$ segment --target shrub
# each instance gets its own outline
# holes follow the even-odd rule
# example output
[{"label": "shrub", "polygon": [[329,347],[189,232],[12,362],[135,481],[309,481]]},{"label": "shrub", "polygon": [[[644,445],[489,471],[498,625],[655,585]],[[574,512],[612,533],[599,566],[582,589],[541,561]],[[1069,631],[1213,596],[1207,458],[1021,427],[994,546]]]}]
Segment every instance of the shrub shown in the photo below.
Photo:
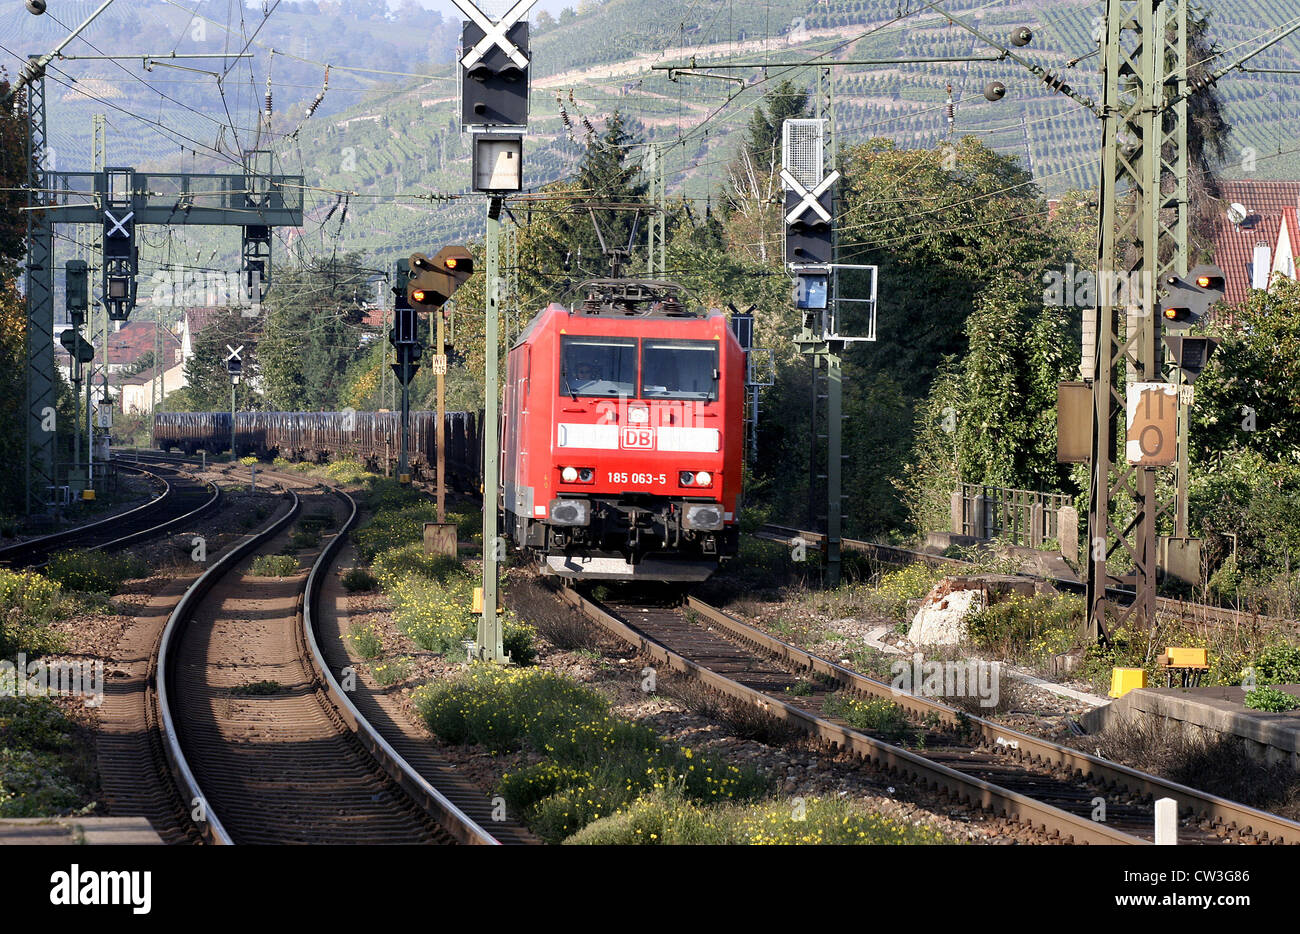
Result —
[{"label": "shrub", "polygon": [[14,610],[18,610],[24,618],[38,622],[47,622],[54,618],[55,612],[62,596],[61,588],[58,584],[41,574],[23,571],[11,571],[0,567],[0,612],[7,616]]},{"label": "shrub", "polygon": [[343,484],[358,483],[374,475],[365,469],[363,465],[355,461],[345,460],[340,460],[329,464],[324,469],[325,474],[331,479]]},{"label": "shrub", "polygon": [[313,526],[301,525],[290,534],[290,545],[296,549],[313,548],[320,543],[321,537],[319,529]]},{"label": "shrub", "polygon": [[517,749],[529,737],[547,737],[561,729],[608,713],[608,702],[597,692],[559,675],[534,669],[514,670],[491,665],[474,664],[463,675],[454,680],[423,687],[416,692],[416,706],[431,731],[449,743],[476,743],[501,752]]},{"label": "shrub", "polygon": [[1244,703],[1247,708],[1269,712],[1283,712],[1300,708],[1300,700],[1294,696],[1271,686],[1262,686],[1256,688],[1245,695]]},{"label": "shrub", "polygon": [[903,739],[913,736],[915,732],[902,707],[884,698],[860,699],[838,692],[827,697],[823,706],[823,713],[843,720],[855,728],[880,735],[887,739]]},{"label": "shrub", "polygon": [[371,667],[371,672],[376,682],[384,688],[403,681],[409,678],[413,669],[411,657],[402,656],[383,663],[376,664]]},{"label": "shrub", "polygon": [[467,576],[452,578],[446,585],[418,576],[410,575],[400,579],[387,591],[394,604],[393,617],[395,624],[422,649],[445,654],[459,647],[473,633],[472,600],[472,585]]},{"label": "shrub", "polygon": [[390,590],[408,576],[414,576],[440,583],[446,583],[454,579],[468,579],[468,574],[456,560],[446,555],[425,555],[421,543],[414,543],[383,550],[373,560],[372,569],[379,582],[386,590]]},{"label": "shrub", "polygon": [[768,801],[747,805],[732,804],[702,807],[670,789],[643,797],[616,813],[592,823],[565,842],[577,845],[718,845],[735,844],[897,845],[942,844],[950,842],[939,831],[907,825],[860,809],[849,801],[819,798]]},{"label": "shrub", "polygon": [[538,656],[535,644],[536,633],[533,627],[519,620],[511,612],[506,612],[503,627],[503,649],[510,657],[513,663],[522,666],[532,665]]},{"label": "shrub", "polygon": [[355,624],[351,627],[349,638],[359,655],[368,660],[380,658],[383,653],[383,641],[378,626],[374,624]]},{"label": "shrub", "polygon": [[1002,658],[1030,657],[1040,659],[1067,651],[1077,645],[1084,619],[1084,600],[1075,595],[1035,595],[1031,597],[1014,594],[967,616],[968,635],[976,646],[990,651]]},{"label": "shrub", "polygon": [[381,551],[422,542],[424,522],[436,520],[436,504],[428,502],[418,502],[412,505],[396,509],[387,509],[377,512],[366,524],[353,535],[358,553],[364,561],[372,561]]},{"label": "shrub", "polygon": [[899,620],[907,618],[909,601],[923,598],[944,575],[942,571],[919,562],[883,574],[871,593],[870,602],[875,610],[890,618]]},{"label": "shrub", "polygon": [[374,590],[378,583],[375,575],[365,568],[355,567],[346,570],[342,575],[341,581],[345,589],[349,592],[357,592]]},{"label": "shrub", "polygon": [[237,686],[231,689],[231,693],[236,695],[267,696],[281,693],[283,687],[278,681],[270,680],[264,680]]},{"label": "shrub", "polygon": [[1300,647],[1283,644],[1276,644],[1265,649],[1253,660],[1250,667],[1254,667],[1257,684],[1281,684],[1300,683]]},{"label": "shrub", "polygon": [[498,753],[528,748],[546,758],[503,777],[498,789],[543,839],[555,842],[645,793],[675,785],[693,801],[719,801],[750,797],[762,790],[764,782],[753,769],[745,772],[661,739],[651,727],[609,714],[609,702],[594,690],[555,673],[530,669],[506,669],[489,665],[473,665],[456,680],[423,686],[414,693],[415,705],[430,729],[447,743],[479,743]]},{"label": "shrub", "polygon": [[148,576],[149,566],[143,559],[130,552],[109,554],[99,551],[73,550],[56,553],[52,556],[45,570],[46,575],[65,589],[79,591],[113,593],[117,591],[125,580]]},{"label": "shrub", "polygon": [[250,456],[241,457],[239,462],[243,465],[250,467],[259,464],[259,459],[255,456]]},{"label": "shrub", "polygon": [[279,555],[260,555],[254,559],[250,566],[250,573],[255,576],[268,577],[285,577],[297,573],[299,566],[298,559],[291,555],[277,554]]}]

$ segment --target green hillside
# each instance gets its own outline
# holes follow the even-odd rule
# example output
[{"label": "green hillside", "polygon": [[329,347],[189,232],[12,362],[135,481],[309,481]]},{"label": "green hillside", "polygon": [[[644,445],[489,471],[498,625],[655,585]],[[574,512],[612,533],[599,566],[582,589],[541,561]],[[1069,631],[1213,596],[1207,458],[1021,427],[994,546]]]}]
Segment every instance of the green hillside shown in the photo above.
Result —
[{"label": "green hillside", "polygon": [[[247,47],[257,57],[234,65],[224,80],[159,66],[144,73],[138,63],[67,62],[49,83],[51,134],[60,168],[88,165],[90,113],[109,114],[109,163],[165,169],[230,170],[239,149],[252,147],[269,67],[276,102],[271,137],[278,170],[307,176],[308,220],[290,248],[304,256],[358,249],[381,264],[417,245],[473,236],[482,229],[480,199],[434,200],[431,196],[466,194],[469,172],[465,139],[457,127],[452,57],[459,26],[409,4],[387,14],[381,1],[280,3],[263,25],[260,9],[246,7],[242,24],[212,0],[199,8],[211,21],[201,42],[193,39],[197,21],[175,1],[147,0],[111,11],[87,33],[94,49],[217,51]],[[587,126],[597,127],[616,107],[628,114],[644,140],[665,145],[670,192],[704,200],[723,184],[737,129],[775,79],[789,75],[812,86],[814,70],[788,68],[793,62],[985,55],[977,40],[927,10],[902,17],[898,0],[776,0],[763,6],[711,0],[583,0],[578,11],[534,19],[532,118],[525,165],[530,188],[565,177],[573,170]],[[977,135],[994,149],[1021,159],[1048,194],[1097,184],[1097,120],[1010,62],[833,67],[836,128],[841,144],[886,135],[909,147],[933,147],[948,136]],[[1222,174],[1240,175],[1252,152],[1258,178],[1300,177],[1300,157],[1291,132],[1300,98],[1297,76],[1237,73],[1221,81],[1235,156]],[[1096,48],[1090,34],[1102,4],[1047,0],[1033,5],[950,0],[946,6],[999,37],[1028,24],[1036,36],[1024,52],[1089,95],[1099,95],[1096,55],[1066,64]],[[1269,27],[1300,16],[1300,0],[1243,0],[1210,9],[1211,35],[1223,49],[1249,48]],[[235,253],[229,236],[180,230],[144,247],[145,265],[179,255],[228,263]],[[0,24],[0,45],[10,51],[47,48],[60,32],[48,17],[8,17]],[[725,72],[746,84],[684,75],[674,82],[651,66],[693,61],[700,71],[725,60],[755,63],[753,68]],[[1258,69],[1300,68],[1300,45],[1290,38],[1250,63]],[[321,88],[325,62],[335,65],[323,106],[304,122],[304,107]],[[989,104],[981,91],[992,78],[1007,84],[1006,99]],[[956,104],[951,130],[944,113],[949,84]],[[63,13],[70,20],[90,3],[80,0]]]}]

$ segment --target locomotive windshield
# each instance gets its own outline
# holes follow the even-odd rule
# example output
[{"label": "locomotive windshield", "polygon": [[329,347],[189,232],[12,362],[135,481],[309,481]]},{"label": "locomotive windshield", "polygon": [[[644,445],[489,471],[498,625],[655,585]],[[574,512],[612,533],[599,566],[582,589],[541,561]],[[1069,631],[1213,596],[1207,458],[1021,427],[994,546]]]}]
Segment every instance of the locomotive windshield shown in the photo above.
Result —
[{"label": "locomotive windshield", "polygon": [[717,399],[718,356],[717,341],[663,340],[647,340],[642,343],[642,398],[709,400]]},{"label": "locomotive windshield", "polygon": [[565,395],[612,397],[633,395],[636,387],[637,359],[636,338],[586,337],[562,337],[562,359],[559,390]]}]

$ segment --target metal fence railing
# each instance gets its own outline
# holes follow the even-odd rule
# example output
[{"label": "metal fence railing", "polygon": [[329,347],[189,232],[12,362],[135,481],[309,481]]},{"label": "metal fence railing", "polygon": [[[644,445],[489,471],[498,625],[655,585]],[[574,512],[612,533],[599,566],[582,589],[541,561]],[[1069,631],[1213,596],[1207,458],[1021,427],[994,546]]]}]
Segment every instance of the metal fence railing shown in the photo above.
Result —
[{"label": "metal fence railing", "polygon": [[953,532],[983,540],[1001,539],[1024,547],[1039,547],[1045,542],[1059,539],[1059,510],[1073,503],[1068,495],[962,483],[954,496],[952,520]]}]

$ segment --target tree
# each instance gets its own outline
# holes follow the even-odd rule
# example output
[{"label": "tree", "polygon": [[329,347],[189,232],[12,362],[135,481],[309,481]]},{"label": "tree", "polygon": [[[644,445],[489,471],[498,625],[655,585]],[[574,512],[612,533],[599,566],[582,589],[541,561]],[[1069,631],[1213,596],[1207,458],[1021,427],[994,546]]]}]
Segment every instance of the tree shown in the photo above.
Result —
[{"label": "tree", "polygon": [[1278,276],[1268,290],[1252,290],[1245,302],[1234,310],[1235,326],[1216,328],[1221,343],[1197,382],[1190,437],[1198,463],[1208,464],[1221,452],[1239,449],[1254,451],[1270,461],[1300,464],[1300,283]]},{"label": "tree", "polygon": [[[625,204],[642,202],[646,192],[639,162],[631,158],[632,150],[639,144],[622,113],[616,110],[609,118],[600,136],[589,135],[573,188],[574,204],[560,220],[558,233],[560,242],[576,256],[580,249],[583,269],[596,277],[609,275],[608,261],[602,254],[601,237],[607,250],[627,250],[633,230],[635,212],[628,209],[601,209],[590,206],[594,204]],[[647,225],[643,216],[637,226],[637,238],[628,262],[644,264],[643,234]],[[599,223],[600,235],[595,230]]]},{"label": "tree", "polygon": [[260,331],[259,319],[244,317],[238,308],[231,308],[224,311],[209,322],[195,339],[193,353],[183,366],[187,385],[166,397],[166,409],[173,411],[224,411],[229,409],[231,401],[231,385],[225,360],[228,354],[227,345],[245,348],[241,354],[243,365],[241,380],[237,387],[236,406],[242,409],[255,407],[257,396],[253,388],[258,374],[256,344]]},{"label": "tree", "polygon": [[[25,141],[26,125],[22,116],[27,110],[20,99],[18,107],[0,109],[0,462],[10,466],[0,477],[0,513],[15,513],[25,508],[23,460],[25,432],[26,314],[24,300],[17,288],[17,261],[25,250],[25,214],[19,209],[26,202],[22,188],[26,183]],[[10,84],[0,80],[0,97],[8,93]]]},{"label": "tree", "polygon": [[970,350],[962,357],[947,357],[917,415],[916,442],[900,488],[904,493],[915,529],[948,528],[948,496],[961,482],[1042,491],[1058,491],[1068,482],[1068,471],[1056,462],[1056,391],[1058,382],[1078,366],[1078,342],[1073,339],[1071,322],[1065,309],[1043,305],[1034,280],[1004,273],[983,289],[965,325]]},{"label": "tree", "polygon": [[318,261],[307,267],[280,272],[271,298],[266,304],[266,322],[257,352],[266,407],[276,410],[305,411],[336,408],[349,365],[359,355],[360,332],[370,271],[360,265],[360,256],[351,253],[343,258]]},{"label": "tree", "polygon": [[785,79],[766,95],[753,112],[745,135],[736,157],[729,166],[722,204],[737,245],[745,249],[761,262],[779,258],[782,210],[779,201],[781,189],[779,174],[784,119],[806,117],[808,110],[808,91],[795,86],[789,79]]}]

